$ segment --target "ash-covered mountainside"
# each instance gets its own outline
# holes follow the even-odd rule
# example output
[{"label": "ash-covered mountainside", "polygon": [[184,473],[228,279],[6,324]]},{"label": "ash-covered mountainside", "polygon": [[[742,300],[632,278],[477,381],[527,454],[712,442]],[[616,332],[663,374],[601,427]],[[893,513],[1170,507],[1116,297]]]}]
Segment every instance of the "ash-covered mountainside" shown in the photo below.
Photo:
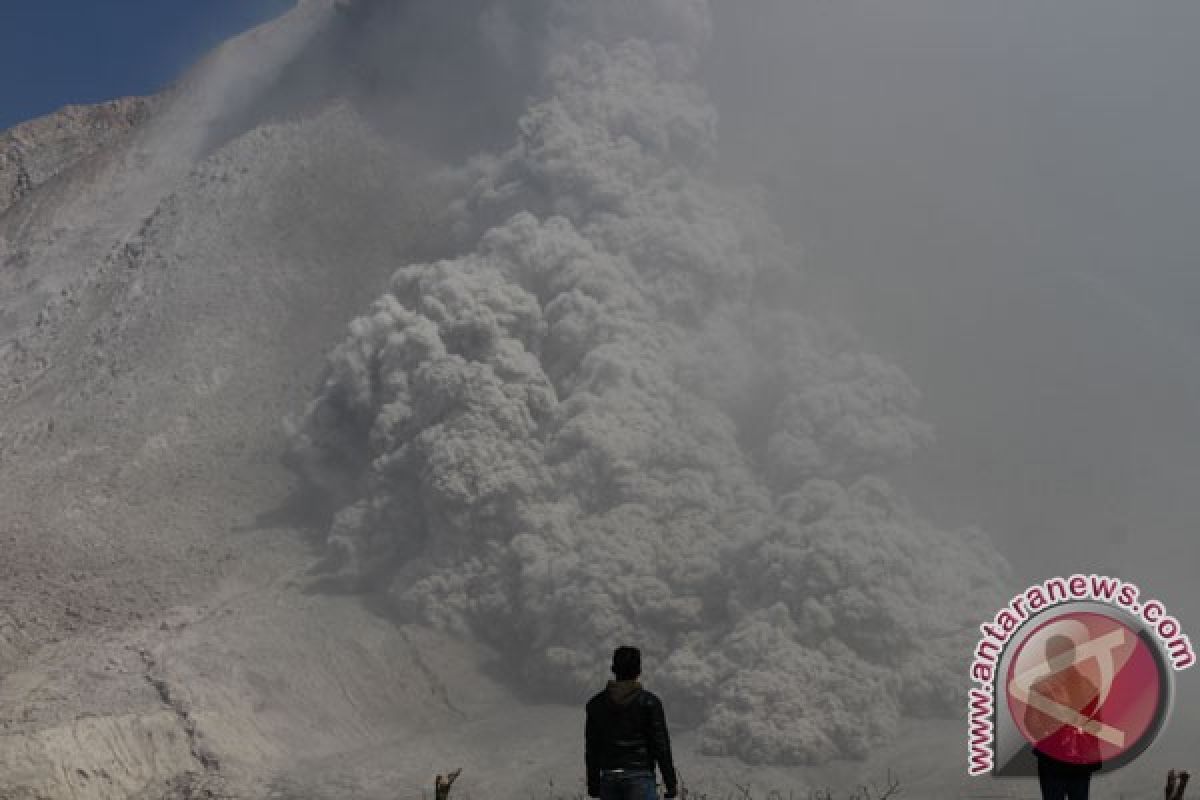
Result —
[{"label": "ash-covered mountainside", "polygon": [[0,214],[38,187],[81,160],[114,143],[148,118],[156,105],[156,99],[132,97],[89,106],[68,106],[55,113],[16,126],[0,134]]}]

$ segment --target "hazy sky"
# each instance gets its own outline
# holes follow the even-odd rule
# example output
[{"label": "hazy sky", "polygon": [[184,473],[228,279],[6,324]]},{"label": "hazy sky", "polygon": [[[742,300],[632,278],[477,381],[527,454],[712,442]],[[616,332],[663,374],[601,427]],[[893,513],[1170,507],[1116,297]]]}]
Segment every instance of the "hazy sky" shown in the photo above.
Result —
[{"label": "hazy sky", "polygon": [[104,0],[4,0],[0,5],[0,29],[3,33],[0,62],[0,130],[68,104],[97,102],[125,95],[151,93],[161,88],[204,53],[229,36],[292,7],[294,0]]},{"label": "hazy sky", "polygon": [[805,248],[815,296],[850,317],[874,345],[903,364],[924,392],[924,416],[938,427],[939,442],[914,469],[910,483],[935,520],[983,523],[1027,575],[1086,566],[1145,576],[1178,602],[1200,603],[1186,584],[1163,585],[1197,564],[1200,518],[1193,499],[1200,475],[1200,229],[1200,81],[1200,4],[1185,2],[972,2],[932,0],[757,1],[753,15],[730,3],[715,3],[719,36],[707,70],[722,116],[723,144],[732,163],[770,186],[778,219]]}]

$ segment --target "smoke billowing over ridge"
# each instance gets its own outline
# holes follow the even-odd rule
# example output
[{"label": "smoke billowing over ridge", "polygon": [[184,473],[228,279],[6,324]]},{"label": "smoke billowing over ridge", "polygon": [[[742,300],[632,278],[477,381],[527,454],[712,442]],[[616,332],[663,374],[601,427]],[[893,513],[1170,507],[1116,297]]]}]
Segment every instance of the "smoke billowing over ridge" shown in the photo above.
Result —
[{"label": "smoke billowing over ridge", "polygon": [[551,0],[533,6],[479,3],[473,26],[501,54],[537,52],[530,103],[520,112],[511,148],[475,159],[457,176],[464,188],[453,209],[463,256],[404,267],[331,355],[324,384],[293,430],[294,464],[341,506],[327,535],[332,564],[345,576],[385,589],[399,608],[420,620],[487,640],[519,663],[522,677],[572,701],[591,686],[617,643],[641,644],[655,684],[683,720],[700,725],[705,751],[782,764],[860,755],[892,731],[900,715],[956,714],[974,626],[991,612],[1006,568],[979,531],[944,532],[924,522],[880,475],[929,441],[930,429],[912,415],[918,393],[900,370],[790,307],[796,261],[755,203],[707,178],[716,143],[716,112],[692,76],[712,23],[702,0],[650,0],[596,4]]}]

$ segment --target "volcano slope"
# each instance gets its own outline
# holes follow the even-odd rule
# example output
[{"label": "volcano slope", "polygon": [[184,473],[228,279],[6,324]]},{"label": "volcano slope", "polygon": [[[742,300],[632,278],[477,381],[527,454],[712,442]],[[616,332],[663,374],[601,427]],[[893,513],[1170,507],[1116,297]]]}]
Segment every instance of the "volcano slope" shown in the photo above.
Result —
[{"label": "volcano slope", "polygon": [[[450,15],[437,2],[310,3],[221,47],[164,96],[66,112],[11,133],[0,169],[0,299],[0,547],[0,797],[173,797],[208,789],[240,797],[384,797],[425,785],[442,759],[468,765],[463,791],[515,796],[551,779],[578,781],[579,694],[604,678],[604,655],[620,639],[643,641],[663,695],[680,711],[679,747],[696,779],[712,780],[741,763],[820,766],[837,780],[894,760],[911,765],[910,786],[949,780],[920,741],[961,732],[921,718],[955,715],[973,626],[997,603],[1006,567],[979,531],[943,532],[924,522],[881,477],[929,438],[908,379],[846,335],[797,311],[804,289],[792,252],[751,197],[710,180],[717,117],[691,76],[711,27],[703,1],[468,3]],[[763,769],[758,779],[782,785],[798,773]]]}]

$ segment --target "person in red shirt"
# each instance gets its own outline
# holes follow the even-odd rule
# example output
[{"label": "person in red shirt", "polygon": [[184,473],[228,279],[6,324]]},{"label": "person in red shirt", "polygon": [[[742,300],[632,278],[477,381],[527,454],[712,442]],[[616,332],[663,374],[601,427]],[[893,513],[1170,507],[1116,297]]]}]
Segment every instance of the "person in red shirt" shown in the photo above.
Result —
[{"label": "person in red shirt", "polygon": [[1036,742],[1034,753],[1037,758],[1039,782],[1043,800],[1088,800],[1091,775],[1102,766],[1099,742],[1094,734],[1099,723],[1098,708],[1100,700],[1099,688],[1076,666],[1074,642],[1068,636],[1050,636],[1046,644],[1046,658],[1048,662],[1066,663],[1064,667],[1035,681],[1030,690],[1066,709],[1071,709],[1082,715],[1073,724],[1030,704],[1026,708],[1024,720],[1026,729]]}]

